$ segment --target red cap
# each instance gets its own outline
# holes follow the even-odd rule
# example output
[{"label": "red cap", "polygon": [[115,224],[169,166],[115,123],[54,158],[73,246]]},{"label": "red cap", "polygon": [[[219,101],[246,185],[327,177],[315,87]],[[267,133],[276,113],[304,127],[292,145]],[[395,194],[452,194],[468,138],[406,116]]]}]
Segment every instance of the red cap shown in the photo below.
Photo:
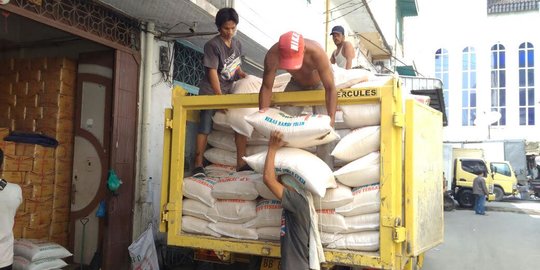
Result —
[{"label": "red cap", "polygon": [[280,63],[279,65],[280,69],[292,70],[296,70],[301,68],[303,60],[304,54],[304,39],[302,35],[294,31],[290,31],[280,36],[279,43]]}]

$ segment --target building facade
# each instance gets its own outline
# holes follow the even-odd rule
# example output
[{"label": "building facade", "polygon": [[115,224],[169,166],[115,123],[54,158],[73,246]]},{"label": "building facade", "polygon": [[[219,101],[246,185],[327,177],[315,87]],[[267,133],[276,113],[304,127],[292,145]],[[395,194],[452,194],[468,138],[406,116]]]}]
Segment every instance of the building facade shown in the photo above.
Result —
[{"label": "building facade", "polygon": [[443,82],[446,107],[449,123],[445,130],[444,137],[445,141],[477,141],[515,139],[540,140],[540,91],[539,87],[540,73],[535,64],[540,60],[540,35],[536,34],[533,25],[540,23],[539,1],[429,1],[421,0],[419,16],[406,19],[406,37],[405,50],[409,60],[423,76],[440,78]]}]

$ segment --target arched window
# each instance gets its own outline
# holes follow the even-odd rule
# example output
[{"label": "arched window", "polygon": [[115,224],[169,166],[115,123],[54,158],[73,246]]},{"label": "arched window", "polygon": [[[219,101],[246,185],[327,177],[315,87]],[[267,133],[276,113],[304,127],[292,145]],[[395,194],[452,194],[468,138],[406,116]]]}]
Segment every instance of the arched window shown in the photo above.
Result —
[{"label": "arched window", "polygon": [[501,114],[501,118],[496,122],[491,125],[506,125],[506,77],[505,54],[505,47],[501,44],[496,44],[491,47],[491,111],[496,111]]},{"label": "arched window", "polygon": [[476,55],[474,47],[466,47],[462,52],[462,119],[462,126],[472,126],[476,117]]},{"label": "arched window", "polygon": [[436,51],[435,56],[435,77],[441,80],[443,84],[443,89],[444,101],[446,114],[448,117],[449,99],[449,66],[448,61],[449,55],[447,49],[441,48]]},{"label": "arched window", "polygon": [[535,125],[535,94],[534,71],[534,49],[532,44],[528,42],[520,44],[519,49],[519,121],[520,125]]}]

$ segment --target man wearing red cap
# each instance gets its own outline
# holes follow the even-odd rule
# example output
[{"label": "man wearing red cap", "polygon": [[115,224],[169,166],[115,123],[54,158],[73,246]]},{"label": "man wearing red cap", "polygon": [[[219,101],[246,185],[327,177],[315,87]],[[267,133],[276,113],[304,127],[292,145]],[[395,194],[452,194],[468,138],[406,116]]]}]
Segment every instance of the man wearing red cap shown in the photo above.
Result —
[{"label": "man wearing red cap", "polygon": [[259,95],[259,108],[262,110],[270,107],[273,84],[278,69],[287,70],[292,76],[291,80],[284,91],[314,90],[325,89],[326,101],[326,111],[316,108],[313,113],[327,113],[331,119],[331,125],[334,125],[337,102],[337,94],[330,62],[325,51],[317,42],[308,39],[304,39],[302,35],[296,32],[292,31],[281,35],[279,42],[273,45],[267,53],[264,62],[264,67],[263,80]]}]

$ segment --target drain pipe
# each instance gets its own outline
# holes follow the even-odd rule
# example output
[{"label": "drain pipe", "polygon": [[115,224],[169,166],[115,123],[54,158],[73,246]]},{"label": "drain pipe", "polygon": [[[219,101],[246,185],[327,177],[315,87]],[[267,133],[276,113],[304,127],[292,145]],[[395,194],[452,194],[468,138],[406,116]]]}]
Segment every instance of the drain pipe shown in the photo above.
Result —
[{"label": "drain pipe", "polygon": [[153,22],[147,22],[146,27],[144,45],[142,75],[142,85],[139,102],[141,107],[139,117],[140,136],[139,147],[138,182],[136,185],[136,195],[140,196],[136,201],[133,238],[137,239],[140,234],[151,220],[146,215],[148,206],[147,203],[151,201],[152,194],[149,194],[149,174],[148,170],[149,150],[150,115],[151,101],[152,75],[153,52],[154,42],[154,34],[155,26]]}]

